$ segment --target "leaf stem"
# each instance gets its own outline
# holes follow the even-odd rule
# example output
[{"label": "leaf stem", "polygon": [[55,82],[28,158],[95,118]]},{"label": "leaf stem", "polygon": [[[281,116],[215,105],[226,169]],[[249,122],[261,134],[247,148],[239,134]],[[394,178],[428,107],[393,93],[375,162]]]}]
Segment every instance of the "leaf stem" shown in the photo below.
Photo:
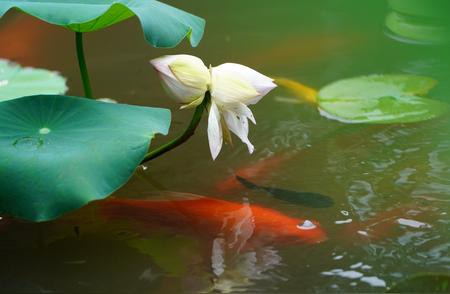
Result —
[{"label": "leaf stem", "polygon": [[86,63],[83,46],[83,34],[80,32],[76,32],[76,48],[81,77],[83,84],[85,96],[89,98],[93,98],[93,95],[89,77],[89,75]]},{"label": "leaf stem", "polygon": [[167,143],[152,151],[148,152],[142,161],[141,164],[145,163],[153,159],[162,155],[186,142],[190,137],[194,135],[195,131],[199,124],[202,117],[203,113],[209,102],[210,98],[210,93],[206,92],[205,96],[201,104],[196,107],[193,116],[189,125],[185,131],[180,136],[173,140]]}]

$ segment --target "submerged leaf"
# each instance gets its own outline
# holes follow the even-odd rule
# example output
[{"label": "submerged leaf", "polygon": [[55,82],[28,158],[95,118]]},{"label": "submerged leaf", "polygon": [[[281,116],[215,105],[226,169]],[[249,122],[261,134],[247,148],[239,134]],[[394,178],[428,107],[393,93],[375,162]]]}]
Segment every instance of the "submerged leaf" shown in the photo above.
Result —
[{"label": "submerged leaf", "polygon": [[151,257],[156,264],[168,273],[174,276],[180,276],[186,273],[188,269],[189,262],[193,257],[193,252],[198,251],[199,243],[195,240],[181,235],[173,236],[166,236],[162,234],[152,237],[140,238],[136,238],[128,240],[127,243],[130,247],[137,249],[141,253]]},{"label": "submerged leaf", "polygon": [[75,97],[51,95],[39,95],[20,98],[0,103],[0,162],[0,213],[19,218],[35,221],[44,221],[53,219],[67,212],[78,208],[93,200],[105,198],[126,183],[147,152],[151,140],[156,133],[167,134],[170,122],[170,112],[165,109],[106,103]]},{"label": "submerged leaf", "polygon": [[318,94],[318,99],[319,109],[324,116],[344,122],[353,123],[401,123],[416,122],[431,119],[439,116],[448,110],[447,104],[434,100],[420,97],[420,95],[425,95],[435,86],[436,81],[427,77],[408,75],[372,75],[341,80],[328,85],[322,88]]},{"label": "submerged leaf", "polygon": [[28,67],[22,67],[17,64],[4,59],[0,59],[0,101],[12,99],[24,96],[39,94],[63,94],[67,91],[66,80],[56,72],[40,69]]},{"label": "submerged leaf", "polygon": [[422,18],[417,19],[417,18],[395,12],[391,12],[386,16],[385,24],[391,35],[395,37],[422,43],[445,43],[449,41],[449,29],[444,25],[442,25],[433,21],[427,21]]},{"label": "submerged leaf", "polygon": [[447,0],[435,0],[431,1],[417,0],[387,0],[388,4],[390,8],[394,11],[407,15],[416,16],[431,19],[447,19],[448,15],[448,10],[450,7],[450,2]]},{"label": "submerged leaf", "polygon": [[8,11],[15,8],[49,23],[63,26],[71,30],[78,32],[87,32],[99,30],[129,18],[136,15],[139,19],[147,41],[155,47],[173,47],[180,43],[183,38],[187,37],[193,46],[197,46],[202,37],[204,29],[205,21],[198,17],[155,0],[2,0],[0,3],[0,18]]},{"label": "submerged leaf", "polygon": [[431,1],[417,0],[388,0],[388,4],[390,8],[390,12],[386,15],[385,24],[389,35],[394,38],[398,38],[408,42],[431,43],[448,43],[450,40],[449,36],[450,30],[448,19],[448,12],[450,9],[450,1],[446,0],[435,0]]},{"label": "submerged leaf", "polygon": [[387,291],[389,293],[450,293],[450,275],[447,273],[423,273],[411,277],[396,284]]}]

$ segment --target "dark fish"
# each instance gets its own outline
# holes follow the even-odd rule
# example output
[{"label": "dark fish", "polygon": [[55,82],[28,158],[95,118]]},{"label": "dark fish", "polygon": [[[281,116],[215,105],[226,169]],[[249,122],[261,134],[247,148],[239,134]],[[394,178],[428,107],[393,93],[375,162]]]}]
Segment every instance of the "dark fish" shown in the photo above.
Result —
[{"label": "dark fish", "polygon": [[334,205],[334,200],[327,196],[318,193],[308,192],[300,192],[294,191],[273,187],[269,187],[259,186],[241,177],[237,176],[236,175],[236,179],[244,186],[250,189],[261,190],[266,192],[271,195],[275,198],[284,201],[296,204],[298,204],[314,208],[323,208],[330,207]]}]

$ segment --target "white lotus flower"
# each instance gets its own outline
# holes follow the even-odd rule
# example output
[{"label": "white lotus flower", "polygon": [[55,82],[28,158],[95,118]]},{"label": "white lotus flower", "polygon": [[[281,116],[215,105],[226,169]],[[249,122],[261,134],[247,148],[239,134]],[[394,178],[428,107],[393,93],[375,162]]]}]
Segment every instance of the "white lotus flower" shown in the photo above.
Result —
[{"label": "white lotus flower", "polygon": [[213,159],[217,157],[223,145],[224,135],[226,140],[230,140],[229,130],[237,136],[246,144],[250,153],[255,150],[248,138],[249,127],[248,120],[256,124],[255,119],[251,111],[247,106],[256,103],[276,86],[272,79],[246,66],[232,63],[227,63],[208,69],[199,58],[188,55],[172,55],[151,60],[152,64],[157,71],[167,92],[174,98],[183,104],[182,108],[196,107],[202,103],[207,91],[210,92],[211,99],[209,103],[208,134],[210,149]]}]

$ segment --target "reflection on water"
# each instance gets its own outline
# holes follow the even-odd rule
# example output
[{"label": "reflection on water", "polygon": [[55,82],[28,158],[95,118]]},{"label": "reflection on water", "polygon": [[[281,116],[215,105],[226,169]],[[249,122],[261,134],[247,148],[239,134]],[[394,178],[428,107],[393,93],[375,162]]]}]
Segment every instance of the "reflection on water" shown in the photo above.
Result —
[{"label": "reflection on water", "polygon": [[213,280],[214,284],[213,289],[224,293],[231,292],[240,292],[245,290],[261,281],[270,281],[271,286],[267,285],[263,288],[258,287],[260,291],[277,290],[276,283],[283,282],[284,278],[277,272],[279,267],[283,265],[282,259],[279,255],[277,250],[271,247],[261,247],[254,251],[246,252],[235,257],[230,265],[230,261],[226,264],[221,264],[221,266],[229,268],[225,271],[217,273],[217,268],[214,272],[217,277]]},{"label": "reflection on water", "polygon": [[255,228],[254,217],[250,205],[245,198],[243,207],[224,218],[222,228],[226,228],[229,221],[234,219],[232,228],[230,229],[231,235],[227,237],[222,231],[213,241],[211,256],[211,266],[215,276],[213,289],[223,292],[239,291],[253,284],[255,280],[270,279],[267,272],[274,269],[281,264],[281,259],[276,250],[269,246],[266,247],[258,245],[255,249],[243,252],[244,247],[253,234]]},{"label": "reflection on water", "polygon": [[[156,293],[249,291],[254,292],[349,292],[380,291],[404,278],[420,272],[450,272],[450,218],[450,154],[449,117],[409,125],[347,125],[323,118],[309,105],[284,102],[297,98],[279,88],[254,107],[257,124],[249,133],[257,149],[251,157],[242,145],[226,149],[214,163],[210,159],[204,130],[199,130],[187,145],[139,169],[127,185],[115,194],[117,198],[148,199],[149,191],[164,190],[189,192],[221,199],[228,205],[207,203],[202,213],[196,210],[201,205],[159,206],[138,211],[136,207],[116,209],[116,218],[99,217],[98,211],[90,207],[59,221],[36,225],[0,220],[0,257],[4,266],[0,269],[0,288],[5,291],[28,293],[50,291],[59,292]],[[270,75],[287,77],[316,88],[341,78],[377,73],[412,73],[432,76],[440,82],[430,97],[449,102],[449,53],[447,44],[421,44],[387,36],[383,25],[388,14],[394,10],[385,0],[307,1],[289,0],[263,5],[257,0],[225,1],[219,10],[215,1],[172,1],[172,4],[207,18],[208,24],[204,40],[196,50],[186,46],[164,51],[151,48],[142,40],[137,23],[130,21],[86,36],[88,59],[97,94],[129,103],[173,107],[174,120],[172,134],[180,133],[189,117],[189,113],[179,113],[163,92],[147,61],[163,54],[184,53],[195,54],[214,64],[232,61],[248,65]],[[71,94],[80,94],[82,89],[73,55],[73,36],[68,32],[12,16],[0,24],[0,42],[0,57],[9,57],[25,64],[46,67],[63,72],[70,80]],[[308,191],[331,197],[335,203],[332,207],[315,208],[278,199],[262,190],[249,189],[236,180],[236,174],[263,187],[277,187],[296,192]],[[328,239],[322,243],[292,242],[292,236],[308,220],[318,220]],[[230,207],[228,211],[217,212],[211,207]]]}]

